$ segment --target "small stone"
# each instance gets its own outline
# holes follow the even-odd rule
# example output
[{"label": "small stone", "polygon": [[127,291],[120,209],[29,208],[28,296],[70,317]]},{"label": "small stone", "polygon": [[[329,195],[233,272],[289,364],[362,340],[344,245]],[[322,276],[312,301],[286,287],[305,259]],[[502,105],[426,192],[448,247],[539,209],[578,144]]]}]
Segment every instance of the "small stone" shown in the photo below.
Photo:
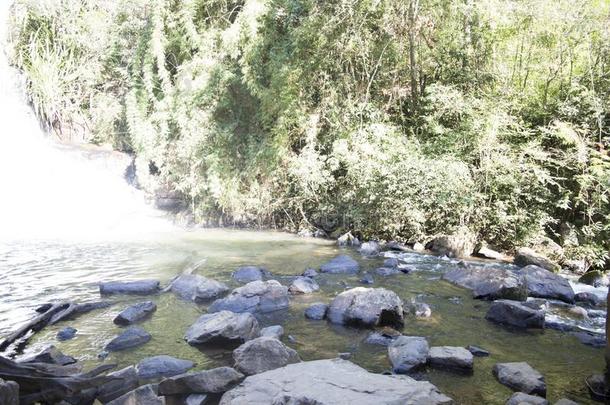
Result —
[{"label": "small stone", "polygon": [[394,267],[392,268],[385,267],[382,267],[375,269],[375,273],[380,276],[386,277],[388,276],[397,275],[402,273],[399,269]]},{"label": "small stone", "polygon": [[132,305],[128,307],[116,316],[114,323],[118,325],[129,325],[145,319],[158,309],[155,304],[151,301],[147,301]]},{"label": "small stone", "polygon": [[359,251],[362,255],[371,257],[376,256],[378,256],[381,250],[381,247],[379,243],[375,241],[369,241],[361,244]]},{"label": "small stone", "polygon": [[317,276],[318,274],[318,273],[315,269],[311,268],[307,268],[302,274],[302,276],[307,277],[308,277],[312,278]]},{"label": "small stone", "polygon": [[429,362],[432,367],[444,369],[447,368],[465,370],[472,370],[473,366],[473,357],[472,353],[462,347],[439,346],[429,348],[428,358]]},{"label": "small stone", "polygon": [[370,333],[365,340],[365,343],[376,345],[388,346],[399,337],[403,335],[401,333],[391,328],[384,328],[380,331],[375,331]]},{"label": "small stone", "polygon": [[411,336],[400,336],[391,343],[388,348],[388,355],[393,366],[394,372],[401,374],[412,372],[424,366],[427,362],[429,347],[427,340],[423,337]]},{"label": "small stone", "polygon": [[280,340],[284,333],[284,329],[282,326],[278,325],[274,325],[261,329],[260,334],[260,336],[269,337],[274,338]]},{"label": "small stone", "polygon": [[65,341],[74,338],[78,330],[72,327],[65,327],[57,333],[57,339],[60,341]]},{"label": "small stone", "polygon": [[338,357],[344,360],[348,360],[352,357],[352,353],[348,352],[338,353]]},{"label": "small stone", "polygon": [[326,316],[328,309],[328,305],[323,303],[314,303],[308,307],[305,311],[305,317],[312,320],[323,320]]},{"label": "small stone", "polygon": [[475,356],[480,357],[486,357],[490,355],[490,352],[480,347],[474,345],[470,345],[465,348],[469,351]]},{"label": "small stone", "polygon": [[296,351],[286,346],[276,339],[265,337],[259,337],[245,343],[233,351],[233,357],[235,361],[235,368],[239,371],[246,375],[258,374],[294,363],[300,362],[300,359]]},{"label": "small stone", "polygon": [[357,237],[353,236],[351,232],[347,232],[338,238],[337,241],[338,246],[360,246],[360,242]]},{"label": "small stone", "polygon": [[307,294],[312,293],[320,289],[319,285],[311,278],[302,276],[296,278],[292,283],[288,289],[289,292],[293,294]]},{"label": "small stone", "polygon": [[383,267],[392,268],[398,267],[399,262],[398,259],[394,258],[386,258],[383,263]]},{"label": "small stone", "polygon": [[151,340],[152,336],[147,332],[143,329],[138,327],[130,327],[122,333],[114,338],[106,345],[105,349],[110,352],[124,350],[140,346],[146,343]]},{"label": "small stone", "polygon": [[367,273],[366,272],[360,280],[359,280],[361,284],[369,285],[374,284],[374,279],[372,275]]},{"label": "small stone", "polygon": [[339,274],[354,274],[358,272],[360,267],[358,263],[353,259],[346,255],[340,255],[321,265],[320,270],[322,273]]},{"label": "small stone", "polygon": [[428,304],[424,303],[415,303],[413,306],[413,310],[416,317],[423,318],[429,318],[432,314],[432,310],[430,306]]},{"label": "small stone", "polygon": [[517,391],[521,391],[527,394],[538,395],[546,398],[546,385],[544,377],[536,370],[531,367],[528,363],[522,362],[515,362],[511,363],[496,363],[493,368],[493,373],[499,382]]}]

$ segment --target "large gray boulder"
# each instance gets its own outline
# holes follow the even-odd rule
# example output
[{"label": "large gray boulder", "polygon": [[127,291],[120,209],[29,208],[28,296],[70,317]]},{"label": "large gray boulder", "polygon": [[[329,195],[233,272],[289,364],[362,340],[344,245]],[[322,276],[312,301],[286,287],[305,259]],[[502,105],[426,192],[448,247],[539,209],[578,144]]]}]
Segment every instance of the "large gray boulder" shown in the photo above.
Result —
[{"label": "large gray boulder", "polygon": [[289,364],[300,362],[300,359],[296,351],[286,346],[277,339],[269,337],[259,337],[245,343],[234,350],[233,355],[236,369],[246,375],[258,374],[270,370],[285,366]]},{"label": "large gray boulder", "polygon": [[19,405],[19,386],[16,382],[12,381],[7,381],[0,379],[0,404],[7,405]]},{"label": "large gray boulder", "polygon": [[517,250],[514,259],[514,264],[518,266],[523,267],[530,265],[534,265],[545,269],[554,272],[560,271],[560,266],[549,259],[543,255],[536,252],[529,248],[523,247],[518,249]]},{"label": "large gray boulder", "polygon": [[139,327],[132,326],[127,329],[119,335],[114,338],[105,346],[105,350],[112,352],[113,351],[117,351],[124,350],[140,346],[146,343],[151,340],[151,335],[143,329]]},{"label": "large gray boulder", "polygon": [[462,287],[472,290],[474,298],[491,300],[500,299],[506,299],[525,300],[527,295],[522,277],[507,269],[487,268],[466,265],[465,267],[456,267],[451,269],[442,275],[442,279]]},{"label": "large gray boulder", "polygon": [[254,316],[249,313],[238,314],[230,311],[222,311],[214,313],[201,315],[197,320],[186,332],[185,339],[190,345],[211,344],[238,344],[259,336],[260,331],[258,323]]},{"label": "large gray boulder", "polygon": [[118,398],[107,403],[106,405],[165,405],[165,399],[157,396],[151,385],[145,385],[127,393]]},{"label": "large gray boulder", "polygon": [[493,303],[489,309],[485,317],[489,320],[498,323],[524,328],[544,328],[545,324],[545,314],[543,310],[537,310],[525,305],[520,302],[508,300],[498,300]]},{"label": "large gray boulder", "polygon": [[331,323],[358,326],[370,327],[387,325],[390,326],[398,326],[402,325],[404,321],[403,304],[402,300],[392,291],[381,288],[373,288],[357,287],[343,292],[333,299],[328,310],[327,316]]},{"label": "large gray boulder", "polygon": [[429,351],[429,346],[427,341],[424,337],[412,336],[398,336],[388,347],[388,355],[393,368],[394,372],[402,374],[412,372],[422,367],[427,363]]},{"label": "large gray boulder", "polygon": [[215,394],[225,392],[241,382],[245,377],[243,374],[230,367],[221,367],[199,372],[182,374],[167,378],[160,382],[159,387],[159,395],[174,395],[198,393],[211,393]]},{"label": "large gray boulder", "polygon": [[462,229],[454,234],[437,236],[426,244],[426,248],[437,254],[444,255],[451,257],[466,257],[471,255],[475,249],[476,239],[476,235],[466,229]]},{"label": "large gray boulder", "polygon": [[99,387],[98,386],[97,397],[102,403],[106,403],[115,399],[135,389],[139,386],[138,378],[136,369],[134,366],[130,366],[107,375],[114,378]]},{"label": "large gray boulder", "polygon": [[567,302],[573,304],[575,301],[575,293],[567,279],[538,266],[534,265],[529,265],[520,269],[520,274],[523,276],[528,295],[532,297],[555,299]]},{"label": "large gray boulder", "polygon": [[232,277],[239,282],[243,283],[247,283],[255,281],[260,281],[264,279],[264,277],[271,274],[265,269],[261,267],[255,266],[244,266],[240,267],[232,273]]},{"label": "large gray boulder", "polygon": [[321,265],[320,270],[322,273],[339,274],[353,274],[358,273],[360,267],[357,261],[350,257],[346,255],[340,255]]},{"label": "large gray boulder", "polygon": [[362,255],[370,257],[378,256],[381,250],[381,245],[376,241],[370,241],[364,243],[360,246],[359,251]]},{"label": "large gray boulder", "polygon": [[99,285],[100,294],[104,295],[119,294],[123,294],[146,295],[158,293],[160,289],[160,282],[157,280],[141,280],[137,281],[128,281],[122,282],[118,281],[112,282],[104,282]]},{"label": "large gray boulder", "polygon": [[320,288],[316,281],[312,278],[303,276],[301,277],[297,277],[292,283],[288,289],[290,293],[295,294],[307,294],[312,293],[319,290]]},{"label": "large gray boulder", "polygon": [[199,301],[205,301],[217,298],[229,291],[229,289],[225,284],[209,278],[198,275],[188,274],[184,274],[177,277],[171,284],[171,291],[186,300]]},{"label": "large gray boulder", "polygon": [[463,347],[441,346],[431,347],[428,354],[428,362],[433,367],[443,369],[453,369],[467,371],[472,370],[473,366],[473,354]]},{"label": "large gray boulder", "polygon": [[493,368],[493,373],[500,383],[501,383],[516,391],[520,391],[526,393],[546,397],[546,385],[544,377],[539,372],[534,369],[526,362],[515,362],[511,363],[496,363]]},{"label": "large gray boulder", "polygon": [[253,313],[255,312],[266,313],[288,308],[289,304],[288,288],[282,285],[274,279],[267,281],[254,281],[247,284],[232,291],[230,295],[222,299],[216,300],[208,309],[209,312],[216,312],[226,310],[238,313],[248,312]]},{"label": "large gray boulder", "polygon": [[195,365],[192,361],[180,359],[165,355],[161,355],[157,356],[149,357],[140,361],[136,366],[136,370],[139,378],[144,379],[163,377],[169,377],[185,373],[187,370],[191,369]]},{"label": "large gray boulder", "polygon": [[145,319],[149,316],[156,311],[157,307],[152,301],[146,301],[129,306],[117,315],[114,320],[115,324],[124,326],[132,324],[140,321]]},{"label": "large gray boulder", "polygon": [[429,405],[452,404],[452,400],[439,392],[435,386],[428,382],[420,381],[404,376],[373,374],[346,360],[332,359],[296,363],[284,367],[247,377],[242,384],[224,394],[219,405],[315,405],[395,405],[400,404]]},{"label": "large gray boulder", "polygon": [[549,405],[549,402],[544,398],[538,396],[526,394],[521,392],[515,392],[509,399],[506,403],[506,405]]}]

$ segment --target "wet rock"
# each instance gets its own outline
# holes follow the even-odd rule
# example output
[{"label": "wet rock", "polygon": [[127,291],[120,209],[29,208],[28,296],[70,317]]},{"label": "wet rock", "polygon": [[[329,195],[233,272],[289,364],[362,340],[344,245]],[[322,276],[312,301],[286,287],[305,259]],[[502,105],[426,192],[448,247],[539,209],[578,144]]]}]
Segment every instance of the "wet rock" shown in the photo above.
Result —
[{"label": "wet rock", "polygon": [[509,399],[506,403],[506,405],[547,405],[550,403],[545,399],[534,395],[530,395],[520,392],[515,392]]},{"label": "wet rock", "polygon": [[478,357],[486,357],[490,355],[490,352],[480,347],[474,345],[470,345],[466,347],[467,350],[475,356]]},{"label": "wet rock", "polygon": [[337,244],[340,246],[360,246],[360,242],[357,237],[353,236],[350,231],[340,236],[337,240]]},{"label": "wet rock", "polygon": [[309,268],[302,273],[303,278],[304,277],[307,277],[312,278],[317,276],[318,274],[318,273],[315,269]]},{"label": "wet rock", "polygon": [[230,367],[221,367],[199,372],[181,374],[167,378],[160,382],[159,387],[159,395],[171,395],[200,393],[214,393],[216,394],[225,392],[241,382],[245,377],[243,374]]},{"label": "wet rock", "polygon": [[370,257],[377,256],[378,256],[381,250],[381,246],[378,242],[374,241],[369,241],[361,244],[359,251],[362,255]]},{"label": "wet rock", "polygon": [[63,353],[53,345],[50,345],[38,353],[32,356],[30,356],[19,361],[21,363],[38,363],[51,364],[63,366],[74,364],[78,361],[74,357],[66,355]]},{"label": "wet rock", "polygon": [[389,268],[393,268],[398,267],[399,263],[398,259],[394,258],[386,258],[383,263],[383,267]]},{"label": "wet rock", "polygon": [[145,385],[127,393],[120,397],[114,400],[107,403],[106,405],[165,405],[165,400],[162,398],[157,396],[151,385]]},{"label": "wet rock", "polygon": [[586,273],[580,277],[578,281],[581,283],[587,284],[596,287],[609,286],[609,281],[608,276],[604,273],[600,271],[596,270],[591,270]]},{"label": "wet rock", "polygon": [[284,334],[284,329],[282,326],[278,325],[274,325],[261,329],[260,334],[260,336],[269,337],[274,338],[279,340]]},{"label": "wet rock", "polygon": [[505,300],[498,300],[493,303],[484,318],[497,323],[505,324],[522,328],[544,328],[545,322],[545,316],[543,311],[538,311],[528,307],[517,301]]},{"label": "wet rock", "polygon": [[386,325],[391,326],[400,326],[404,323],[403,302],[394,292],[381,288],[371,288],[357,287],[341,293],[333,299],[329,307],[327,315],[331,323],[348,325],[369,327]]},{"label": "wet rock", "polygon": [[584,331],[579,332],[574,332],[573,335],[576,336],[581,343],[586,345],[598,348],[604,348],[607,344],[605,336],[601,334],[597,334]]},{"label": "wet rock", "polygon": [[331,359],[297,363],[246,378],[242,384],[223,395],[219,405],[258,405],[281,404],[302,405],[367,404],[386,405],[404,403],[434,405],[453,403],[451,399],[440,393],[432,383],[416,381],[406,376],[387,376],[371,373],[348,361],[340,359]]},{"label": "wet rock", "polygon": [[186,332],[185,339],[190,345],[209,344],[236,344],[241,343],[259,336],[259,326],[257,320],[249,313],[238,314],[228,311],[222,311],[214,313],[201,315],[197,320]]},{"label": "wet rock", "polygon": [[360,280],[359,279],[360,283],[368,285],[374,284],[374,280],[373,276],[367,273],[366,272]]},{"label": "wet rock", "polygon": [[558,275],[536,265],[529,265],[523,268],[518,272],[523,276],[527,291],[529,296],[541,298],[555,299],[570,303],[574,303],[574,292],[568,280]]},{"label": "wet rock", "polygon": [[606,300],[600,297],[596,294],[589,292],[580,292],[575,294],[575,302],[584,304],[593,307],[602,307],[606,305]]},{"label": "wet rock", "polygon": [[442,279],[446,280],[461,287],[472,290],[474,298],[491,300],[498,299],[506,299],[525,300],[526,296],[526,290],[524,286],[522,278],[511,271],[506,269],[497,269],[469,266],[453,268],[442,275]]},{"label": "wet rock", "polygon": [[225,298],[214,301],[207,311],[212,312],[216,312],[226,310],[238,313],[249,312],[255,312],[266,313],[288,308],[289,304],[288,289],[275,280],[267,281],[254,281],[247,284],[234,290]]},{"label": "wet rock", "polygon": [[98,388],[97,397],[102,403],[106,403],[115,399],[137,388],[139,384],[138,379],[137,372],[134,366],[130,366],[107,375],[116,378],[102,385]]},{"label": "wet rock", "polygon": [[493,373],[500,383],[514,390],[523,392],[527,394],[540,395],[538,396],[546,397],[546,385],[544,377],[539,372],[534,369],[526,362],[515,362],[511,363],[496,363],[493,368]]},{"label": "wet rock", "polygon": [[266,337],[259,337],[243,344],[233,351],[233,357],[235,361],[235,369],[246,375],[250,375],[257,374],[301,361],[296,351],[286,346],[277,339]]},{"label": "wet rock", "polygon": [[578,331],[579,329],[577,325],[573,323],[566,320],[553,315],[547,315],[545,318],[545,328],[552,329],[564,332]]},{"label": "wet rock", "polygon": [[113,351],[119,351],[128,349],[140,346],[146,343],[151,340],[152,336],[147,332],[143,329],[139,327],[132,326],[127,329],[122,333],[114,338],[105,346],[105,350],[112,352]]},{"label": "wet rock", "polygon": [[297,277],[292,283],[288,289],[289,292],[293,294],[308,294],[319,290],[320,288],[318,284],[311,278],[307,277]]},{"label": "wet rock", "polygon": [[549,271],[556,272],[560,270],[560,266],[541,254],[537,253],[532,249],[523,247],[518,249],[514,258],[514,264],[521,267],[525,267],[530,265],[534,265],[540,267]]},{"label": "wet rock", "polygon": [[358,272],[360,267],[357,261],[346,255],[340,255],[321,265],[320,270],[322,273],[341,274],[354,274]]},{"label": "wet rock", "polygon": [[146,301],[129,306],[115,317],[114,323],[118,325],[129,325],[140,321],[145,319],[158,309],[155,304],[151,301]]},{"label": "wet rock", "polygon": [[119,294],[150,295],[158,293],[160,289],[160,282],[157,280],[138,280],[140,281],[112,282],[104,282],[99,285],[100,294],[104,295]]},{"label": "wet rock", "polygon": [[180,359],[165,355],[161,355],[157,356],[149,357],[142,360],[137,364],[136,369],[139,378],[144,379],[163,377],[170,377],[185,373],[188,370],[192,368],[195,364],[191,361]]},{"label": "wet rock", "polygon": [[473,370],[473,354],[469,351],[462,347],[442,346],[438,346],[436,347],[430,347],[428,354],[428,361],[431,366],[435,368],[445,369],[446,368],[467,371]]},{"label": "wet rock", "polygon": [[582,307],[574,305],[575,306],[570,306],[567,310],[569,313],[575,317],[583,319],[588,319],[588,313],[586,309]]},{"label": "wet rock", "polygon": [[375,274],[385,277],[395,275],[403,273],[397,268],[380,267],[380,268],[375,269]]},{"label": "wet rock", "polygon": [[261,281],[266,276],[271,274],[265,269],[261,267],[253,266],[242,266],[232,273],[232,277],[239,282],[243,283],[247,283],[255,281]]},{"label": "wet rock", "polygon": [[473,233],[465,229],[464,229],[452,235],[445,235],[439,236],[430,241],[426,246],[426,248],[440,255],[445,255],[449,257],[465,257],[470,256],[473,252],[475,247],[476,237]]},{"label": "wet rock", "polygon": [[398,338],[403,335],[395,329],[388,327],[386,327],[378,331],[375,331],[370,333],[365,340],[365,343],[376,345],[388,346]]},{"label": "wet rock", "polygon": [[19,386],[16,382],[12,381],[6,381],[0,378],[0,404],[7,405],[19,405]]},{"label": "wet rock", "polygon": [[209,403],[209,396],[205,394],[192,394],[188,396],[187,396],[185,400],[185,404],[183,405],[204,405]]},{"label": "wet rock", "polygon": [[60,341],[65,341],[74,338],[78,330],[72,327],[66,327],[62,329],[57,333],[57,339]]},{"label": "wet rock", "polygon": [[188,274],[184,274],[177,277],[171,284],[171,291],[186,300],[199,301],[206,301],[217,298],[229,291],[229,289],[226,285],[215,280],[198,275]]},{"label": "wet rock", "polygon": [[323,303],[314,303],[307,308],[304,313],[306,318],[313,320],[322,320],[326,317],[328,309],[328,305]]},{"label": "wet rock", "polygon": [[528,298],[527,301],[521,303],[524,305],[535,310],[547,311],[549,308],[549,303],[547,300],[538,298]]},{"label": "wet rock", "polygon": [[394,372],[402,374],[408,373],[416,370],[424,366],[427,362],[429,347],[427,340],[423,337],[411,336],[400,336],[391,343],[388,348],[388,355],[393,368]]}]

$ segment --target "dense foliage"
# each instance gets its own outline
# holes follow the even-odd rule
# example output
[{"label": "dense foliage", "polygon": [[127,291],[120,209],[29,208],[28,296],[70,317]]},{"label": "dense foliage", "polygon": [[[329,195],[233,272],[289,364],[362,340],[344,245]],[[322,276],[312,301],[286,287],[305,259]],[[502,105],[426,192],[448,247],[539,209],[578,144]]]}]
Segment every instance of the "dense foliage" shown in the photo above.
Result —
[{"label": "dense foliage", "polygon": [[327,0],[17,0],[12,12],[11,55],[15,64],[25,71],[32,102],[41,119],[60,136],[113,144],[116,148],[135,153],[142,185],[150,190],[161,187],[180,192],[199,221],[210,219],[228,224],[275,226],[295,229],[314,226],[328,230],[355,229],[368,237],[416,240],[468,226],[480,239],[507,249],[547,235],[561,244],[572,258],[586,257],[590,264],[604,266],[610,242],[610,3],[606,0]]}]

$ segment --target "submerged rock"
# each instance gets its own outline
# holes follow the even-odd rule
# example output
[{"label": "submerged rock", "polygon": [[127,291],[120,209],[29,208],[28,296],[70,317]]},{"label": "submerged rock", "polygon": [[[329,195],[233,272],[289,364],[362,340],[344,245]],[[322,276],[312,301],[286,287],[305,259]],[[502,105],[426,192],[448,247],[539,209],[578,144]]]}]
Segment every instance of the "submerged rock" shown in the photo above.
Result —
[{"label": "submerged rock", "polygon": [[50,345],[38,353],[32,356],[30,356],[19,361],[21,363],[38,363],[51,364],[63,366],[74,364],[78,361],[74,357],[66,355],[63,353],[53,345]]},{"label": "submerged rock", "polygon": [[195,301],[205,301],[217,298],[226,293],[229,289],[225,284],[199,275],[188,274],[184,274],[177,277],[171,284],[171,291],[175,293],[183,299]]},{"label": "submerged rock", "polygon": [[573,335],[577,337],[582,344],[598,348],[604,348],[607,344],[605,336],[601,334],[597,334],[584,331],[574,332]]},{"label": "submerged rock", "polygon": [[359,281],[360,281],[360,283],[368,285],[374,284],[374,280],[373,276],[367,273],[365,273]]},{"label": "submerged rock", "polygon": [[474,298],[487,299],[487,300],[504,299],[524,300],[526,297],[526,290],[522,278],[511,271],[506,269],[499,269],[467,266],[453,268],[442,275],[442,279],[446,280],[461,287],[472,290]]},{"label": "submerged rock", "polygon": [[241,343],[259,336],[260,332],[258,323],[254,316],[249,313],[243,313],[239,314],[228,311],[221,311],[215,313],[205,314],[199,317],[195,323],[188,329],[185,336],[185,340],[191,345],[210,344],[234,344]]},{"label": "submerged rock", "polygon": [[408,373],[416,370],[424,366],[427,362],[429,350],[429,346],[427,341],[424,337],[412,336],[400,336],[388,346],[388,355],[393,368],[394,372],[402,374]]},{"label": "submerged rock", "polygon": [[318,273],[315,269],[311,268],[307,268],[302,274],[303,277],[307,277],[312,278],[318,275]]},{"label": "submerged rock", "polygon": [[375,268],[375,273],[380,276],[384,276],[384,277],[401,274],[403,273],[397,268],[393,267],[381,267],[376,269]]},{"label": "submerged rock", "polygon": [[136,368],[134,366],[130,366],[107,375],[111,377],[115,378],[104,384],[99,387],[98,386],[97,397],[102,403],[106,403],[115,399],[137,388],[139,384]]},{"label": "submerged rock", "polygon": [[130,281],[122,282],[118,281],[114,282],[104,282],[99,285],[99,290],[102,295],[121,294],[126,294],[145,295],[158,293],[160,289],[160,282],[157,280],[141,280],[137,281]]},{"label": "submerged rock", "polygon": [[376,256],[378,256],[381,250],[381,245],[376,241],[371,241],[363,243],[360,247],[359,251],[362,255],[371,257]]},{"label": "submerged rock", "polygon": [[527,394],[532,394],[546,397],[546,385],[544,377],[538,371],[534,369],[526,362],[515,362],[511,363],[496,363],[493,368],[493,373],[500,383],[514,390],[523,392]]},{"label": "submerged rock", "polygon": [[57,333],[57,339],[60,341],[65,341],[74,338],[78,330],[72,327],[65,327]]},{"label": "submerged rock", "polygon": [[529,265],[535,265],[544,269],[554,272],[560,271],[560,266],[541,254],[537,253],[532,249],[523,247],[518,249],[514,258],[514,264],[521,267],[525,267]]},{"label": "submerged rock", "polygon": [[398,267],[399,263],[398,259],[394,258],[386,258],[383,263],[383,267],[389,268],[393,268]]},{"label": "submerged rock", "polygon": [[326,316],[329,306],[323,303],[314,303],[308,307],[305,311],[305,317],[312,320],[323,320]]},{"label": "submerged rock", "polygon": [[340,255],[321,265],[320,270],[322,273],[341,274],[354,274],[358,272],[360,267],[357,261],[346,255]]},{"label": "submerged rock", "polygon": [[254,281],[247,284],[232,291],[227,297],[214,301],[208,309],[209,312],[216,312],[226,310],[238,313],[249,312],[257,312],[266,313],[288,308],[289,304],[288,289],[275,280],[267,281]]},{"label": "submerged rock", "polygon": [[428,358],[429,364],[433,367],[443,369],[447,368],[468,371],[472,370],[473,366],[473,354],[469,351],[462,347],[442,346],[438,346],[436,347],[430,347],[428,354]]},{"label": "submerged rock", "polygon": [[368,327],[389,325],[387,326],[398,326],[402,325],[404,321],[403,304],[402,300],[392,291],[381,288],[372,288],[356,287],[342,293],[335,297],[331,303],[327,315],[331,323]]},{"label": "submerged rock", "polygon": [[145,319],[149,316],[156,311],[157,307],[152,301],[146,301],[129,306],[115,317],[114,323],[118,325],[129,325]]},{"label": "submerged rock", "polygon": [[142,360],[137,364],[136,369],[139,378],[144,379],[163,377],[170,377],[184,373],[195,365],[192,361],[180,359],[165,355],[161,355],[157,356],[149,357]]},{"label": "submerged rock", "polygon": [[533,309],[525,305],[520,302],[508,300],[498,300],[492,304],[485,317],[487,319],[494,322],[510,325],[522,328],[544,328],[545,322],[545,315],[543,311]]},{"label": "submerged rock", "polygon": [[538,396],[526,394],[522,392],[515,392],[509,399],[506,403],[506,405],[547,405],[550,403],[546,399]]},{"label": "submerged rock", "polygon": [[570,283],[564,278],[541,267],[534,265],[529,265],[520,269],[520,274],[523,276],[528,295],[534,297],[551,299],[555,299],[570,303],[574,303],[575,295]]},{"label": "submerged rock", "polygon": [[239,282],[243,283],[247,283],[255,281],[260,281],[264,279],[264,277],[271,274],[265,269],[261,267],[255,266],[244,266],[239,268],[232,273],[232,277]]},{"label": "submerged rock", "polygon": [[6,381],[0,378],[0,404],[7,405],[20,405],[19,398],[19,386],[16,382],[12,381]]},{"label": "submerged rock", "polygon": [[348,361],[339,359],[331,359],[296,363],[260,374],[247,377],[242,384],[224,394],[219,405],[267,405],[271,404],[312,405],[363,404],[390,405],[407,403],[432,405],[451,404],[452,400],[439,392],[435,386],[428,382],[417,381],[405,376],[388,376],[371,373]]},{"label": "submerged rock", "polygon": [[132,326],[127,329],[122,333],[114,338],[105,346],[105,350],[112,352],[113,351],[117,351],[124,350],[140,346],[146,343],[152,339],[151,335],[143,329],[139,327]]},{"label": "submerged rock", "polygon": [[311,278],[307,277],[297,277],[292,283],[288,289],[289,292],[293,294],[308,294],[319,290],[320,288],[318,284]]},{"label": "submerged rock", "polygon": [[211,393],[216,394],[225,392],[241,382],[245,377],[243,374],[230,367],[220,367],[214,369],[191,373],[181,374],[167,378],[160,382],[159,387],[159,394],[164,395],[192,394],[193,393]]},{"label": "submerged rock", "polygon": [[107,403],[106,405],[165,405],[165,400],[157,396],[155,392],[150,385],[145,385],[127,393],[120,397],[114,400]]},{"label": "submerged rock", "polygon": [[371,332],[365,340],[365,343],[376,345],[389,346],[393,342],[399,337],[403,335],[397,330],[387,327],[377,331]]},{"label": "submerged rock", "polygon": [[245,343],[234,350],[233,355],[236,369],[246,375],[258,374],[270,370],[285,366],[289,364],[296,363],[301,361],[296,351],[286,346],[278,340],[270,337],[259,337]]}]

